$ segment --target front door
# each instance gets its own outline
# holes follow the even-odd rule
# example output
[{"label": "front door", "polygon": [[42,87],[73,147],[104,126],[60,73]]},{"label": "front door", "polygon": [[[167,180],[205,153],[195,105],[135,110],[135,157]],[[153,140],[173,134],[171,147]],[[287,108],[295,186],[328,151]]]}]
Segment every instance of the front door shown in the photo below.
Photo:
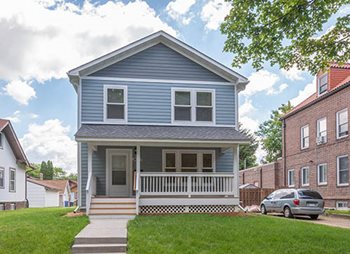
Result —
[{"label": "front door", "polygon": [[132,164],[132,154],[131,150],[119,149],[121,150],[115,149],[107,150],[107,195],[112,196],[131,196],[131,189],[130,185],[131,179],[130,175]]}]

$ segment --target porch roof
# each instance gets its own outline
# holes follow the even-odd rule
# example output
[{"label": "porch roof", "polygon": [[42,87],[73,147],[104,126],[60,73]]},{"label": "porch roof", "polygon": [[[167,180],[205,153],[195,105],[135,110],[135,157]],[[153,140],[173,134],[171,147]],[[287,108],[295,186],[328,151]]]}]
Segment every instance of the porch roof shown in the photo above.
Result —
[{"label": "porch roof", "polygon": [[133,125],[122,125],[100,124],[83,124],[75,135],[77,141],[102,140],[125,140],[154,141],[160,141],[164,140],[169,141],[193,141],[216,142],[241,143],[248,143],[249,139],[245,135],[238,131],[233,127],[214,127],[180,126],[155,126]]}]

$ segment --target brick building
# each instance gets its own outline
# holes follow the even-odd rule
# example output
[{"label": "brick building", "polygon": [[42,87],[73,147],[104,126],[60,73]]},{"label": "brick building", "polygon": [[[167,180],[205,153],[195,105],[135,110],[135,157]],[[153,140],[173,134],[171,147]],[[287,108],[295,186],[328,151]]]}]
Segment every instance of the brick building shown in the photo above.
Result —
[{"label": "brick building", "polygon": [[326,206],[341,208],[350,207],[349,165],[350,143],[348,121],[348,112],[350,109],[350,64],[340,66],[336,64],[332,64],[326,72],[317,74],[316,92],[283,117],[283,158],[284,168],[283,172],[286,186],[291,187],[315,189],[320,192],[326,201]]}]

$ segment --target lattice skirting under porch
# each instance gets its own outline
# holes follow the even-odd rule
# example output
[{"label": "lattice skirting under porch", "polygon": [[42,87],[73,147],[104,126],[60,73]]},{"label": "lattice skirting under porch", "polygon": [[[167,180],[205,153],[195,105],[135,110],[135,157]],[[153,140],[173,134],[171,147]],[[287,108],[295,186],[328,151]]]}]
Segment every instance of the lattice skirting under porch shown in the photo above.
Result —
[{"label": "lattice skirting under porch", "polygon": [[140,214],[165,214],[186,213],[228,213],[235,212],[236,207],[233,205],[195,205],[191,206],[185,205],[175,205],[173,206],[141,206],[140,209]]}]

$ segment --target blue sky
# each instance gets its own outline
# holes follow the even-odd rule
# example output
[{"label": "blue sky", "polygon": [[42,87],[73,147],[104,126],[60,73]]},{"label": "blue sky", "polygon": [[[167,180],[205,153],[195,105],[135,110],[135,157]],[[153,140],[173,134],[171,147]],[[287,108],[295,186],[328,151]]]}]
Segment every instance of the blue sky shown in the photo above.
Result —
[{"label": "blue sky", "polygon": [[[77,101],[76,94],[65,73],[72,68],[160,29],[164,30],[227,66],[231,65],[232,55],[222,52],[225,39],[218,27],[229,8],[223,0],[216,0],[130,1],[84,1],[38,0],[28,1],[12,0],[2,4],[0,11],[0,34],[4,35],[0,42],[0,118],[7,118],[11,120],[26,152],[31,162],[52,159],[55,165],[60,166],[69,171],[75,171],[76,167],[75,149],[76,145],[73,136],[76,131]],[[312,93],[315,89],[312,76],[295,68],[289,71],[279,70],[278,66],[270,67],[267,63],[263,71],[256,72],[249,64],[235,70],[249,78],[251,82],[240,97],[241,110],[241,120],[244,126],[254,131],[260,123],[268,118],[271,110],[291,99],[295,105]],[[332,19],[323,29],[328,30],[334,22]]]}]

